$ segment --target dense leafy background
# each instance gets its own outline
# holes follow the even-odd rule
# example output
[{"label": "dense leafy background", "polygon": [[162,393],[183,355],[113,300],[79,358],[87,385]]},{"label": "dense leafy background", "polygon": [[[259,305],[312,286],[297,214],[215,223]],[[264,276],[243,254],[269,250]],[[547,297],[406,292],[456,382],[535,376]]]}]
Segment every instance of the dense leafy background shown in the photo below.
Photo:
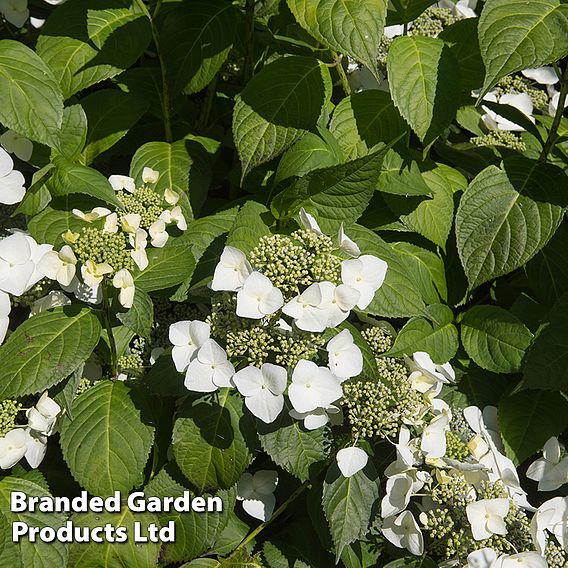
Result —
[{"label": "dense leafy background", "polygon": [[[563,75],[556,87],[564,101],[568,87],[568,4],[560,0],[487,0],[477,6],[478,18],[462,19],[434,33],[404,33],[434,3],[426,0],[258,0],[70,0],[58,6],[31,0],[31,15],[47,21],[38,30],[28,23],[19,29],[3,19],[0,37],[0,124],[35,142],[31,160],[15,162],[27,177],[27,195],[4,225],[25,227],[37,241],[62,246],[62,234],[85,225],[70,210],[118,203],[107,176],[127,172],[139,183],[145,165],[160,171],[157,191],[176,190],[189,229],[162,249],[152,249],[149,268],[135,275],[137,292],[130,310],[69,306],[29,318],[23,309],[13,311],[10,336],[1,349],[0,399],[28,397],[48,389],[66,409],[59,436],[37,474],[16,470],[0,478],[0,557],[12,566],[143,567],[184,565],[190,568],[251,566],[328,568],[336,561],[347,568],[378,566],[435,566],[432,560],[396,559],[374,547],[372,522],[381,489],[376,470],[388,459],[378,449],[370,466],[347,480],[330,464],[333,444],[328,427],[309,432],[285,413],[270,426],[250,421],[240,397],[223,390],[220,396],[189,396],[167,354],[127,382],[105,381],[74,398],[84,364],[95,350],[107,371],[117,374],[116,359],[126,353],[134,336],[150,338],[159,306],[169,302],[175,311],[210,301],[206,286],[225,242],[248,253],[265,234],[292,231],[301,207],[317,217],[324,232],[335,234],[342,223],[364,252],[388,261],[387,279],[367,310],[371,317],[388,320],[399,332],[389,355],[400,356],[426,350],[437,364],[452,360],[459,376],[453,397],[462,405],[497,405],[505,450],[515,464],[522,464],[568,426],[568,223],[568,118],[541,107],[530,119],[515,108],[492,102],[482,110],[477,100],[514,72],[551,64]],[[139,488],[155,496],[179,495],[185,489],[221,494],[229,510],[211,518],[147,514],[142,522],[176,522],[179,541],[173,546],[12,545],[4,536],[15,515],[8,513],[8,491],[21,489],[31,495],[76,494],[82,487],[97,496]],[[252,523],[233,511],[236,481],[254,460],[258,468],[280,468],[279,504],[294,496],[289,509],[254,540],[247,539]],[[524,127],[522,133],[491,142],[481,116],[490,110]],[[81,524],[132,524],[135,519],[85,516],[76,519]],[[61,515],[35,514],[24,520],[39,526],[61,526]],[[384,25],[405,26],[398,38],[382,40]],[[374,372],[373,356],[365,358],[366,372]]]}]

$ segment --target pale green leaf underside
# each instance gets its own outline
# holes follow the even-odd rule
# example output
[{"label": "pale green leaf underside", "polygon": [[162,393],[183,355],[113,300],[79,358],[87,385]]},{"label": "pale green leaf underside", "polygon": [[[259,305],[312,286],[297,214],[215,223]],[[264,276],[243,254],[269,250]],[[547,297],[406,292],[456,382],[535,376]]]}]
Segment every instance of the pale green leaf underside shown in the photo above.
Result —
[{"label": "pale green leaf underside", "polygon": [[142,482],[144,469],[153,441],[154,428],[143,423],[140,410],[136,407],[126,386],[119,381],[107,381],[100,382],[79,396],[73,404],[73,419],[65,418],[61,427],[61,445],[64,457],[75,479],[92,494],[104,496],[112,494],[116,490],[126,493]]}]

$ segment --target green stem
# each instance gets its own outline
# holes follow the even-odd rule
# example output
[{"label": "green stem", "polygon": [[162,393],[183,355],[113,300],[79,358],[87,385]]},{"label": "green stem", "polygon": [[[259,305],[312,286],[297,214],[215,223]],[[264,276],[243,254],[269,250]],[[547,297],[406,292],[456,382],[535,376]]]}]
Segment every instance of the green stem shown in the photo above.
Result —
[{"label": "green stem", "polygon": [[154,9],[154,11],[152,17],[154,20],[158,14],[163,2],[163,0],[158,0]]},{"label": "green stem", "polygon": [[111,360],[111,373],[113,377],[116,377],[118,372],[118,360],[116,342],[113,334],[110,316],[110,309],[106,284],[104,282],[100,285],[102,286],[103,306],[103,318],[109,341]]},{"label": "green stem", "polygon": [[[159,35],[153,20],[153,18],[143,0],[135,0],[137,5],[150,21],[153,40],[157,51],[160,66],[162,82],[162,110],[164,122],[164,128],[166,141],[170,143],[173,142],[173,137],[171,124],[170,99],[166,68],[161,53],[159,39]],[[156,14],[161,4],[160,0],[156,7],[155,14]]]},{"label": "green stem", "polygon": [[561,81],[560,93],[557,108],[551,128],[547,139],[545,143],[541,154],[538,160],[538,162],[542,164],[546,161],[556,142],[558,135],[558,131],[564,111],[564,107],[568,94],[568,61],[567,63]]},{"label": "green stem", "polygon": [[349,84],[347,76],[343,68],[341,58],[336,52],[332,51],[331,53],[335,63],[335,67],[339,76],[343,90],[346,96],[351,96],[351,88]]},{"label": "green stem", "polygon": [[235,552],[240,549],[244,548],[248,543],[261,533],[264,529],[281,515],[293,501],[297,499],[305,489],[309,487],[310,482],[306,481],[295,490],[290,496],[276,511],[268,521],[262,523],[247,535],[236,548]]},{"label": "green stem", "polygon": [[246,19],[245,24],[245,39],[244,37],[246,52],[243,73],[243,84],[247,84],[252,77],[254,65],[254,28],[255,20],[254,22],[255,10],[255,0],[247,0],[245,10]]},{"label": "green stem", "polygon": [[218,75],[217,74],[208,86],[205,99],[202,107],[199,119],[198,118],[197,129],[202,131],[206,129],[208,123],[216,93],[217,79]]}]

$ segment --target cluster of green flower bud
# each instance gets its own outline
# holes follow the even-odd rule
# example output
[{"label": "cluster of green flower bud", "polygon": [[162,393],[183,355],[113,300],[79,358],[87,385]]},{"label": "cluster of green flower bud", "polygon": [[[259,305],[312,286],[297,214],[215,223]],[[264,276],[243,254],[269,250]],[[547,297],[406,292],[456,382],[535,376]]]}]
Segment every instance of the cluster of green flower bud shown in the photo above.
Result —
[{"label": "cluster of green flower bud", "polygon": [[380,42],[378,51],[377,62],[377,66],[380,71],[385,75],[387,74],[387,63],[388,53],[393,40],[392,38],[389,38],[383,35]]},{"label": "cluster of green flower bud", "polygon": [[447,8],[441,8],[433,6],[426,10],[415,20],[409,25],[409,35],[432,37],[437,37],[444,29],[462,18],[453,14],[451,10]]},{"label": "cluster of green flower bud", "polygon": [[467,422],[465,418],[461,409],[452,407],[452,418],[450,424],[450,429],[455,436],[463,443],[467,445],[470,440],[475,436],[475,432],[471,428]]},{"label": "cluster of green flower bud", "polygon": [[5,436],[10,431],[14,429],[16,425],[16,420],[18,415],[22,408],[21,404],[15,400],[8,399],[0,402],[0,437]]},{"label": "cluster of green flower bud", "polygon": [[325,341],[322,335],[314,334],[295,330],[290,336],[283,334],[276,335],[275,360],[276,364],[287,366],[293,368],[302,359],[314,361],[317,358],[318,352],[324,345]]},{"label": "cluster of green flower bud", "polygon": [[544,551],[544,556],[548,564],[549,568],[566,568],[568,565],[568,555],[558,543],[553,538],[549,538],[547,545]]},{"label": "cluster of green flower bud", "polygon": [[466,461],[471,455],[467,445],[463,442],[457,434],[451,430],[446,432],[446,452],[445,456],[451,459],[462,461]]},{"label": "cluster of green flower bud", "polygon": [[141,217],[140,227],[147,229],[157,220],[166,208],[163,205],[163,199],[155,190],[149,187],[139,187],[132,194],[124,191],[117,192],[117,196],[127,213],[132,214],[139,214]]},{"label": "cluster of green flower bud", "polygon": [[325,338],[320,334],[314,334],[295,329],[290,332],[286,332],[279,328],[276,317],[265,323],[237,317],[235,313],[235,296],[230,294],[221,294],[217,300],[212,302],[212,310],[206,321],[211,324],[211,333],[213,337],[225,344],[225,348],[229,358],[235,357],[240,358],[248,364],[259,367],[266,362],[292,367],[301,359],[317,360],[319,350],[325,343]]},{"label": "cluster of green flower bud", "polygon": [[79,382],[75,393],[75,397],[77,397],[87,391],[94,386],[95,382],[99,382],[97,381],[92,381],[86,377],[82,377]]},{"label": "cluster of green flower bud", "polygon": [[134,270],[134,262],[130,254],[130,250],[128,246],[128,238],[126,234],[120,231],[113,233],[103,233],[102,230],[94,227],[83,227],[80,232],[78,237],[72,245],[74,251],[80,263],[83,264],[90,260],[96,263],[108,263],[113,269],[113,274],[124,268],[130,271]]},{"label": "cluster of green flower bud", "polygon": [[274,351],[275,347],[274,339],[265,327],[257,324],[253,324],[248,327],[241,329],[229,330],[226,335],[226,351],[229,358],[241,358],[249,364],[259,367],[269,359],[270,353]]},{"label": "cluster of green flower bud", "polygon": [[360,377],[347,382],[343,385],[346,414],[354,435],[364,438],[395,438],[405,420],[414,419],[423,405],[421,395],[411,387],[404,364],[398,360],[390,358],[379,359],[379,379]]},{"label": "cluster of green flower bud", "polygon": [[549,97],[547,92],[541,89],[533,87],[528,79],[519,75],[508,75],[499,81],[494,90],[498,99],[505,94],[516,94],[525,93],[529,95],[535,108],[544,111],[548,109]]},{"label": "cluster of green flower bud", "polygon": [[340,283],[340,271],[341,259],[333,254],[333,242],[328,236],[305,230],[297,230],[290,236],[277,234],[265,236],[261,238],[258,245],[250,252],[249,259],[252,266],[261,270],[263,274],[269,278],[273,284],[281,290],[287,300],[292,298],[305,288],[315,282],[330,281],[336,284]]},{"label": "cluster of green flower bud", "polygon": [[509,498],[501,482],[494,483],[482,482],[476,491],[472,485],[467,483],[463,475],[459,474],[446,479],[432,489],[432,499],[438,506],[426,513],[423,517],[424,528],[428,531],[431,541],[429,548],[433,554],[441,560],[458,559],[462,565],[467,565],[467,556],[473,551],[486,547],[494,549],[498,553],[512,554],[516,551],[534,550],[534,547],[530,532],[530,521],[525,512],[510,500],[510,509],[505,521],[507,532],[505,536],[493,535],[488,539],[481,541],[474,540],[467,517],[466,508],[467,504],[483,499]]},{"label": "cluster of green flower bud", "polygon": [[367,342],[378,360],[380,360],[380,355],[388,351],[392,346],[393,342],[393,338],[387,330],[378,326],[369,326],[362,330],[361,334]]},{"label": "cluster of green flower bud", "polygon": [[519,135],[510,131],[496,130],[492,130],[482,136],[472,137],[471,142],[476,146],[500,146],[510,148],[522,152],[526,150],[526,145],[522,140]]},{"label": "cluster of green flower bud", "polygon": [[129,353],[123,355],[119,357],[117,363],[119,368],[125,370],[134,370],[139,369],[144,367],[144,363],[140,354],[136,353]]}]

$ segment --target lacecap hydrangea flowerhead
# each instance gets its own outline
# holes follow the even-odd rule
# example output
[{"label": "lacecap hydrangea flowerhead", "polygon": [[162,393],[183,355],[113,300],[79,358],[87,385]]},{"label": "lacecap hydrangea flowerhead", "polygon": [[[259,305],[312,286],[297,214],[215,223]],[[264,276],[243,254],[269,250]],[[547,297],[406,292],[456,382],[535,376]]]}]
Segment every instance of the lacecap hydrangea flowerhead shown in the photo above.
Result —
[{"label": "lacecap hydrangea flowerhead", "polygon": [[160,175],[158,171],[145,167],[142,174],[142,184],[137,188],[133,178],[121,175],[111,175],[109,180],[122,207],[115,210],[98,206],[89,211],[73,209],[72,214],[83,222],[79,231],[68,230],[62,237],[66,244],[58,250],[52,250],[43,256],[38,267],[44,277],[57,282],[64,291],[75,295],[78,300],[93,304],[103,301],[104,285],[112,286],[117,291],[120,304],[127,309],[132,307],[136,290],[135,275],[147,269],[149,264],[147,248],[163,248],[171,237],[167,227],[174,226],[180,231],[187,230],[187,223],[178,201],[180,195],[168,188],[162,195],[155,187]]}]

